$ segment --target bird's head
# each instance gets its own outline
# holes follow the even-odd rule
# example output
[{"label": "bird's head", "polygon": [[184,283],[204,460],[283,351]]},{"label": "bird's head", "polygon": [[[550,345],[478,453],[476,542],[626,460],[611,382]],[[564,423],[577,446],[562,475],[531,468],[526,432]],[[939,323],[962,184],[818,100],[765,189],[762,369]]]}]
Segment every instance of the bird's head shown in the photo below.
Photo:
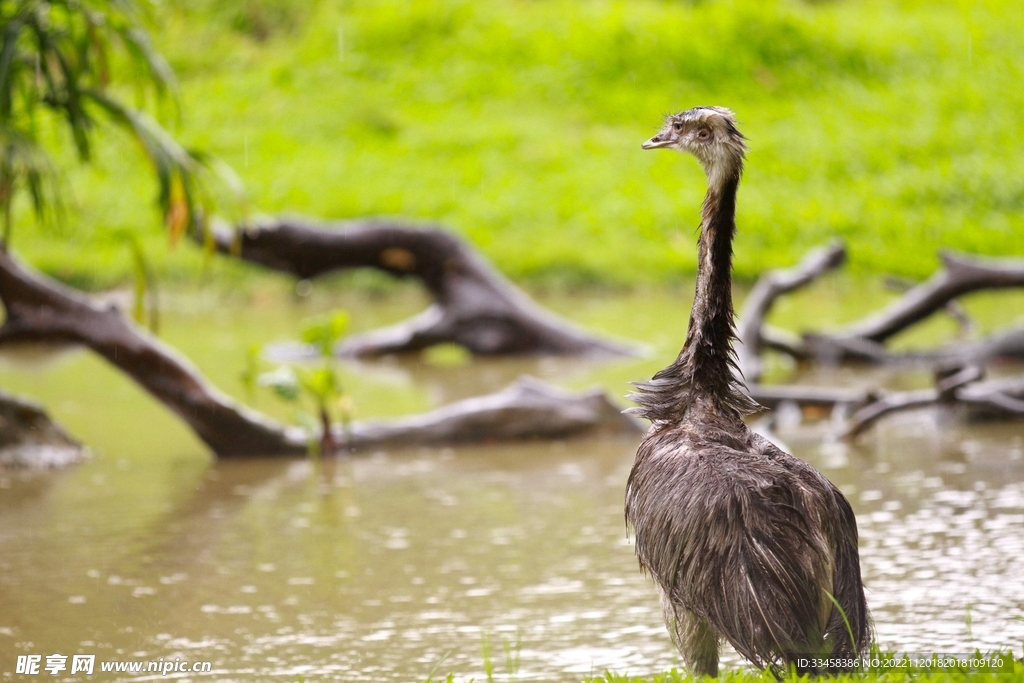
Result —
[{"label": "bird's head", "polygon": [[746,147],[744,137],[737,128],[735,114],[727,108],[712,106],[699,106],[667,117],[663,126],[657,134],[642,144],[642,149],[674,149],[692,154],[699,160],[710,179],[723,174],[738,174],[741,170]]}]

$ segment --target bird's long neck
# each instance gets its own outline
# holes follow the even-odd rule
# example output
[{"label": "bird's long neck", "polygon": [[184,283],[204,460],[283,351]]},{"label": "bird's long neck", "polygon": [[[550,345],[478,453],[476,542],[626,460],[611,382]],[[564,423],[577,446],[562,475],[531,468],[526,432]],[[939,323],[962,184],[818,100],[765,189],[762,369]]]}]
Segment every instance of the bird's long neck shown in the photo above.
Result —
[{"label": "bird's long neck", "polygon": [[714,174],[709,174],[710,184],[703,203],[698,250],[696,289],[686,340],[677,362],[681,363],[684,376],[689,374],[692,393],[716,400],[728,401],[734,395],[733,365],[734,314],[731,287],[732,243],[735,232],[736,199],[740,175],[738,170],[716,178]]},{"label": "bird's long neck", "polygon": [[639,405],[630,411],[656,423],[671,424],[682,420],[694,405],[723,414],[730,413],[738,419],[740,414],[756,410],[757,405],[741,388],[740,382],[733,372],[735,365],[732,344],[735,337],[731,285],[732,240],[735,232],[736,197],[742,166],[727,173],[709,173],[709,188],[703,204],[698,256],[696,291],[684,345],[675,361],[655,375],[650,381],[636,384],[638,390],[629,397]]}]

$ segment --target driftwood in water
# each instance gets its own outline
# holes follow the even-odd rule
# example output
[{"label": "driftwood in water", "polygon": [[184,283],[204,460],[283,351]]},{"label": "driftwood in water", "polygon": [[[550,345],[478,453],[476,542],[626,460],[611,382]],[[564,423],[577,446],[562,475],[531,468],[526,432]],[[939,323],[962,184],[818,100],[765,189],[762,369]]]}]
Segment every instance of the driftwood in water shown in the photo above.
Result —
[{"label": "driftwood in water", "polygon": [[910,391],[890,392],[880,392],[876,398],[859,409],[850,416],[842,435],[846,437],[856,436],[882,417],[895,412],[919,408],[946,405],[957,405],[965,407],[971,415],[988,418],[1024,417],[1024,375],[983,381],[984,373],[975,365],[937,377],[935,388]]},{"label": "driftwood in water", "polygon": [[[777,297],[806,285],[843,261],[844,251],[840,244],[812,251],[793,269],[767,272],[759,280],[744,305],[738,326],[740,368],[749,381],[749,394],[767,408],[787,402],[810,408],[841,408],[848,416],[843,436],[855,436],[881,418],[894,412],[938,405],[964,405],[975,415],[1008,417],[1024,415],[1024,376],[984,381],[983,365],[995,358],[1024,359],[1024,327],[1000,332],[982,341],[951,344],[934,350],[893,353],[886,348],[885,342],[908,327],[941,310],[957,319],[962,328],[970,330],[973,325],[954,297],[984,289],[998,289],[1024,286],[1024,262],[974,258],[942,253],[945,268],[920,285],[909,287],[897,301],[879,312],[834,333],[813,332],[798,336],[768,328],[763,321]],[[925,364],[935,369],[936,382],[933,388],[910,391],[862,390],[796,385],[772,386],[758,384],[762,368],[758,353],[768,348],[785,353],[797,359],[833,363],[845,361]]]},{"label": "driftwood in water", "polygon": [[838,267],[846,260],[846,249],[840,241],[827,246],[813,249],[794,268],[774,270],[762,274],[745,300],[739,315],[737,325],[737,350],[740,369],[746,381],[752,383],[760,381],[762,370],[760,354],[764,348],[772,348],[796,355],[801,353],[800,340],[794,335],[767,326],[765,321],[772,307],[779,297],[809,284],[825,273]]},{"label": "driftwood in water", "polygon": [[466,399],[443,406],[430,412],[390,421],[355,423],[352,430],[352,444],[357,449],[389,445],[432,445],[537,438],[557,439],[597,431],[629,433],[640,433],[644,430],[636,421],[626,415],[599,388],[582,394],[570,394],[531,377],[525,376],[507,388],[493,394]]},{"label": "driftwood in water", "polygon": [[769,409],[774,409],[785,403],[794,403],[802,407],[832,409],[838,407],[842,407],[853,410],[861,407],[877,398],[878,390],[872,390],[836,387],[828,387],[805,385],[779,385],[749,384],[748,394],[761,405]]},{"label": "driftwood in water", "polygon": [[944,267],[923,283],[910,288],[897,300],[879,312],[832,333],[814,332],[803,335],[802,343],[793,349],[793,354],[833,363],[849,360],[877,363],[929,365],[943,371],[972,364],[983,364],[997,357],[1024,359],[1024,328],[1003,331],[980,342],[950,344],[933,350],[892,353],[884,344],[894,336],[937,312],[946,311],[963,323],[963,312],[955,306],[955,299],[965,294],[988,289],[1002,289],[1024,287],[1024,261],[973,257],[943,252],[940,257]]},{"label": "driftwood in water", "polygon": [[50,418],[43,407],[29,400],[0,391],[0,468],[36,468],[59,467],[78,461],[85,457],[87,451],[61,427]]},{"label": "driftwood in water", "polygon": [[763,372],[763,366],[760,355],[765,349],[777,350],[800,359],[809,358],[799,335],[771,327],[766,322],[767,317],[778,298],[810,284],[823,275],[841,266],[846,260],[846,248],[840,241],[828,245],[815,248],[808,252],[798,264],[790,268],[767,271],[761,275],[742,305],[737,324],[737,351],[739,366],[750,396],[765,408],[774,409],[785,403],[794,403],[802,407],[832,411],[838,407],[850,412],[870,402],[874,396],[873,391],[843,388],[795,385],[767,385],[759,383]]},{"label": "driftwood in water", "polygon": [[268,220],[233,231],[222,227],[214,230],[214,241],[219,251],[304,279],[335,271],[366,267],[377,269],[396,277],[417,277],[434,297],[434,304],[422,313],[398,324],[351,337],[338,349],[340,354],[370,356],[421,350],[440,343],[454,342],[479,355],[540,353],[561,354],[630,354],[636,351],[624,345],[593,336],[539,307],[457,236],[436,227],[416,227],[388,221],[353,221],[321,226],[296,218]]},{"label": "driftwood in water", "polygon": [[1024,417],[1024,375],[985,380],[983,371],[976,365],[954,371],[939,373],[934,387],[907,391],[891,391],[879,388],[868,390],[789,385],[754,385],[750,394],[765,407],[775,408],[785,403],[795,404],[804,409],[822,409],[822,414],[834,414],[837,409],[845,416],[840,436],[850,438],[862,433],[880,419],[897,412],[925,408],[958,406],[964,408],[969,417],[986,419],[1019,418]]},{"label": "driftwood in water", "polygon": [[[72,343],[87,346],[130,377],[184,420],[218,457],[301,454],[307,450],[307,438],[303,430],[279,424],[239,404],[209,384],[196,367],[176,351],[127,320],[115,306],[100,304],[25,267],[8,253],[0,252],[0,296],[8,313],[0,332],[0,344],[35,343]],[[547,386],[538,380],[524,380],[497,394],[469,399],[421,415],[388,422],[358,422],[351,426],[352,446],[358,449],[389,445],[419,443],[435,445],[531,438],[561,438],[595,430],[634,431],[638,428],[599,391],[575,396]],[[340,443],[345,438],[339,428],[336,438]]]},{"label": "driftwood in water", "polygon": [[919,285],[910,289],[898,300],[880,312],[848,326],[845,330],[830,337],[841,339],[859,338],[881,343],[919,321],[942,309],[952,300],[962,295],[979,290],[1024,287],[1024,262],[987,258],[970,257],[946,252],[939,255],[944,268]]},{"label": "driftwood in water", "polygon": [[226,456],[271,453],[306,448],[300,429],[289,431],[239,404],[207,383],[197,368],[176,351],[127,320],[116,306],[99,304],[82,294],[30,270],[8,253],[0,253],[0,295],[8,315],[0,331],[0,344],[25,343],[70,343],[85,345],[124,372],[186,422],[217,455]]},{"label": "driftwood in water", "polygon": [[761,372],[759,353],[765,349],[774,349],[798,359],[832,363],[851,361],[877,363],[926,365],[945,370],[972,364],[982,364],[994,358],[1024,359],[1024,328],[1005,330],[977,342],[961,342],[930,350],[903,352],[892,352],[884,345],[892,337],[937,312],[949,313],[964,327],[970,327],[970,322],[955,300],[959,296],[980,290],[1024,287],[1024,262],[981,258],[946,253],[939,255],[945,267],[923,283],[908,288],[900,298],[881,311],[836,332],[813,331],[798,335],[770,328],[764,321],[776,298],[813,282],[816,278],[840,265],[845,260],[845,250],[840,243],[814,249],[796,266],[790,269],[770,271],[761,276],[745,302],[737,326],[740,366],[746,379],[751,382],[759,381]]}]

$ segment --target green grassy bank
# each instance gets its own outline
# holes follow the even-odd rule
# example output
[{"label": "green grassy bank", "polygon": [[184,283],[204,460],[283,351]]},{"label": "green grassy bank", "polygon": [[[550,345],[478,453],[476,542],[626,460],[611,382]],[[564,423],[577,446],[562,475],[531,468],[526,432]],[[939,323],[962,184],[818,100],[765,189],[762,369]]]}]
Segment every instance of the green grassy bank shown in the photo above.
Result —
[{"label": "green grassy bank", "polygon": [[[785,1],[425,0],[413,3],[389,1],[241,0],[228,9],[214,0],[168,0],[158,11],[153,37],[179,75],[183,116],[172,126],[183,141],[225,158],[246,182],[252,211],[298,213],[334,218],[389,214],[446,225],[474,242],[509,276],[537,284],[655,284],[679,280],[695,268],[694,240],[703,179],[696,162],[670,153],[639,150],[666,112],[698,104],[721,104],[735,109],[751,142],[748,169],[741,189],[736,263],[739,275],[751,278],[764,268],[791,263],[809,246],[840,235],[850,243],[853,269],[925,277],[935,266],[935,250],[943,246],[989,254],[1024,254],[1024,87],[1024,13],[1010,0],[925,2],[885,0]],[[99,287],[131,276],[131,254],[113,234],[125,228],[142,231],[147,251],[165,276],[188,277],[202,269],[203,256],[188,245],[169,252],[151,204],[154,190],[137,150],[111,132],[94,171],[69,164],[70,211],[61,226],[37,227],[22,205],[13,245],[36,264],[66,279]]]}]

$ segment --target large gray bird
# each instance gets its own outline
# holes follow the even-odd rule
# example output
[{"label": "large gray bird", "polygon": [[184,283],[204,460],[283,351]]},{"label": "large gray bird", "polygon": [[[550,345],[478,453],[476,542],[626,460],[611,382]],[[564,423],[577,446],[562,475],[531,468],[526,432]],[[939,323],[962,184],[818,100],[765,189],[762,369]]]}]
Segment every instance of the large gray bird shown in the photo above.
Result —
[{"label": "large gray bird", "polygon": [[694,155],[702,165],[709,182],[701,213],[696,289],[686,340],[676,360],[645,383],[638,384],[633,412],[651,420],[653,424],[637,452],[626,490],[626,517],[635,534],[635,547],[641,567],[653,578],[659,588],[668,629],[688,668],[696,675],[717,675],[720,641],[724,639],[756,666],[812,672],[850,668],[842,663],[864,649],[870,641],[870,624],[861,578],[856,520],[850,505],[839,490],[811,466],[750,431],[740,416],[756,408],[736,377],[731,270],[737,192],[747,146],[731,110],[719,107],[697,107],[668,117],[660,132],[642,145],[643,149],[674,149]]}]

